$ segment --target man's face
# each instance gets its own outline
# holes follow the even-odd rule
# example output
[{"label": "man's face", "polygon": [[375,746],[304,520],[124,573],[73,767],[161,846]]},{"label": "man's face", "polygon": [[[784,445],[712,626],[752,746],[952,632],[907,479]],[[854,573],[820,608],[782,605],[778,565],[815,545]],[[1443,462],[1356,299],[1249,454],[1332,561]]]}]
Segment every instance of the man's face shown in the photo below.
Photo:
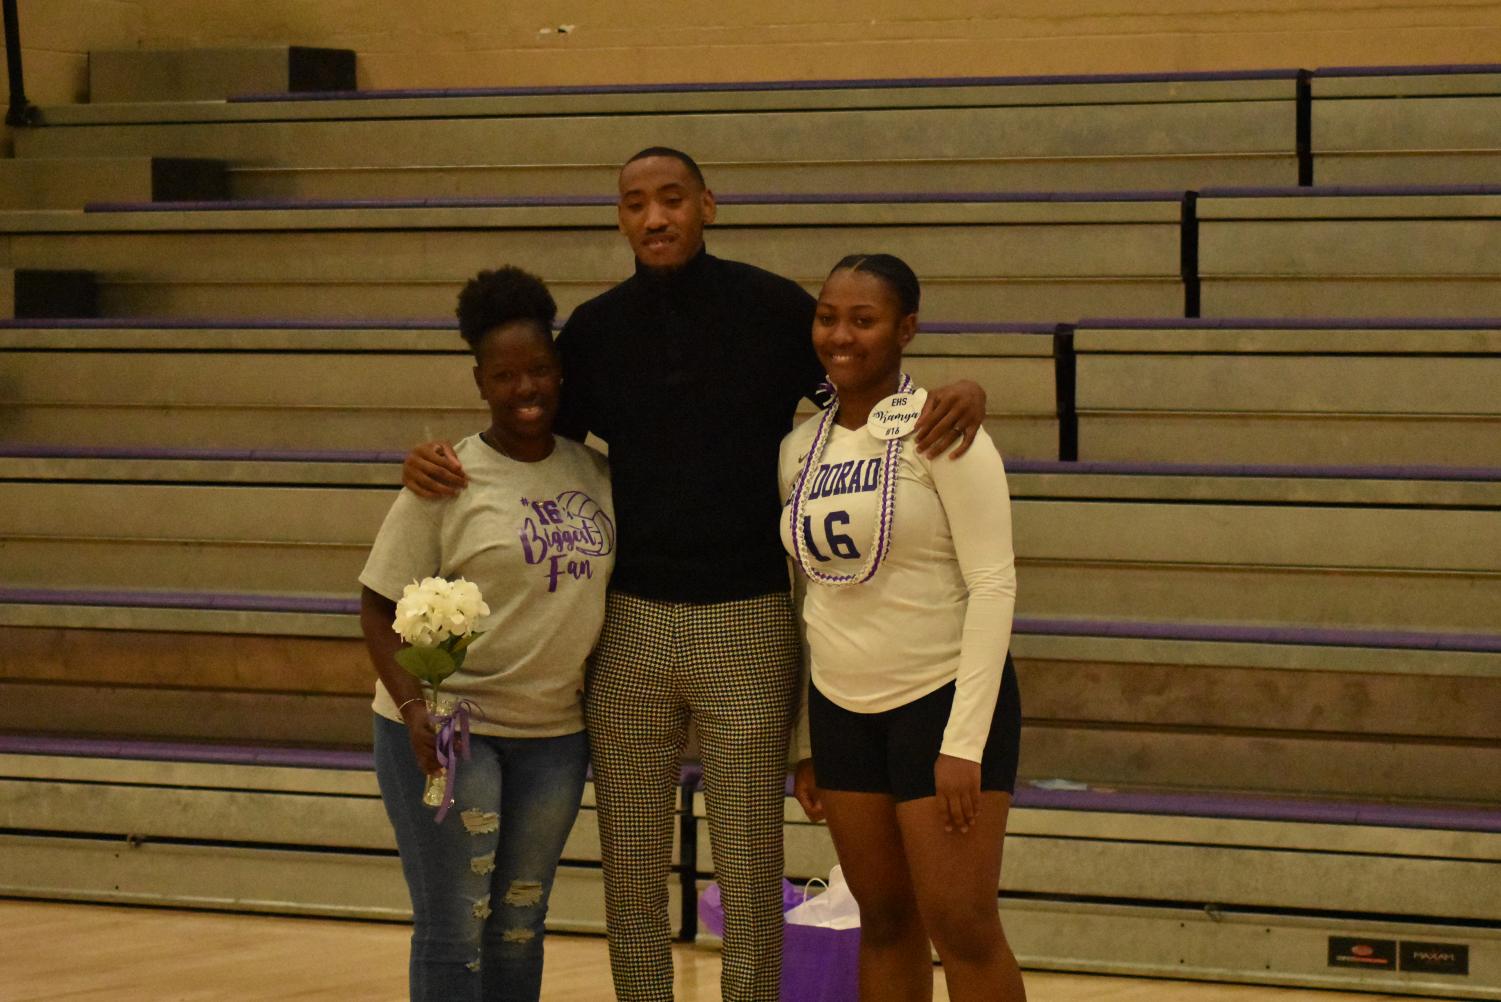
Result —
[{"label": "man's face", "polygon": [[619,176],[618,227],[626,237],[638,261],[644,266],[655,271],[670,272],[680,268],[695,256],[703,244],[703,230],[715,217],[714,195],[696,180],[686,165],[672,156],[642,158],[626,165]]}]

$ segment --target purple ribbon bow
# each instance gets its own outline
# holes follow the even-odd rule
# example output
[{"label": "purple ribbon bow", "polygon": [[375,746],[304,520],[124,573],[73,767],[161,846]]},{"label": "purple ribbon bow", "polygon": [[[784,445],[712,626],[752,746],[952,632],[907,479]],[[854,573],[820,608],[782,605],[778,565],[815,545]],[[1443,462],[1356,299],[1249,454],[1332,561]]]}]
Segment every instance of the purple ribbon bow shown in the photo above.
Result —
[{"label": "purple ribbon bow", "polygon": [[442,823],[454,801],[453,795],[460,756],[467,761],[470,757],[469,736],[471,711],[478,711],[477,707],[469,700],[460,700],[449,714],[431,714],[430,718],[436,729],[436,754],[444,772],[444,784],[443,801],[435,816],[435,823]]}]

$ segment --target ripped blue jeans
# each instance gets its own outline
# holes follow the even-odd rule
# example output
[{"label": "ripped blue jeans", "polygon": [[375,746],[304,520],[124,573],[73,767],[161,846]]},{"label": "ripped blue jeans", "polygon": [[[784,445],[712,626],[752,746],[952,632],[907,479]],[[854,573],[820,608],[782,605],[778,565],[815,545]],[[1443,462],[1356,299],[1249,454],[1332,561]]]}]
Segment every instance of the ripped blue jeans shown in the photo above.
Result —
[{"label": "ripped blue jeans", "polygon": [[454,805],[441,825],[434,822],[434,810],[421,803],[425,780],[412,751],[405,726],[376,715],[374,726],[375,766],[382,798],[393,827],[415,915],[410,958],[410,998],[414,1001],[534,1002],[539,998],[543,964],[544,917],[559,858],[580,807],[588,759],[585,732],[553,738],[516,739],[471,735],[471,759],[459,764]]}]

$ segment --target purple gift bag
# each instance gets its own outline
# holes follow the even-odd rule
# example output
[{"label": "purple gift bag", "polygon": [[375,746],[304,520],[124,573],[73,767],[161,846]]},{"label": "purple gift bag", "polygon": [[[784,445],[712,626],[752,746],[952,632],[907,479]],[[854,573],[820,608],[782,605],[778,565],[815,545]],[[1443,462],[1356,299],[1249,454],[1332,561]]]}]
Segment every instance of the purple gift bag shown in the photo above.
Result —
[{"label": "purple gift bag", "polygon": [[[783,958],[779,1002],[855,1002],[858,996],[858,965],[860,933],[858,928],[834,929],[816,926],[784,923]],[[724,916],[720,889],[717,883],[710,883],[699,897],[698,910],[700,921],[707,930],[722,938],[724,930]],[[807,893],[784,879],[782,888],[784,913],[804,903]]]},{"label": "purple gift bag", "polygon": [[860,928],[834,929],[803,925],[785,924],[780,994],[780,1002],[855,1002],[858,997],[858,968],[860,941]]}]

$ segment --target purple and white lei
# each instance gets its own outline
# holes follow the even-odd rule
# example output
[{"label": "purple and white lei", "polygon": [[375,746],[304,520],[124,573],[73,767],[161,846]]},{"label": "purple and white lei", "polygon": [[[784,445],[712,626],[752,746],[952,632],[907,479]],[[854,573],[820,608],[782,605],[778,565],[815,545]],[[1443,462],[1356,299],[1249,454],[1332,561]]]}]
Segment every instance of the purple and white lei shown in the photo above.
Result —
[{"label": "purple and white lei", "polygon": [[[886,442],[880,474],[880,502],[874,538],[869,557],[863,567],[850,574],[836,574],[821,570],[812,564],[808,552],[808,543],[803,527],[803,521],[811,472],[823,456],[838,413],[837,394],[821,417],[806,459],[791,492],[789,511],[790,530],[795,558],[799,567],[810,581],[835,587],[862,584],[873,578],[888,553],[891,541],[897,478],[896,474],[903,438],[893,438]],[[914,383],[908,374],[902,372],[897,394],[910,394]]]}]

